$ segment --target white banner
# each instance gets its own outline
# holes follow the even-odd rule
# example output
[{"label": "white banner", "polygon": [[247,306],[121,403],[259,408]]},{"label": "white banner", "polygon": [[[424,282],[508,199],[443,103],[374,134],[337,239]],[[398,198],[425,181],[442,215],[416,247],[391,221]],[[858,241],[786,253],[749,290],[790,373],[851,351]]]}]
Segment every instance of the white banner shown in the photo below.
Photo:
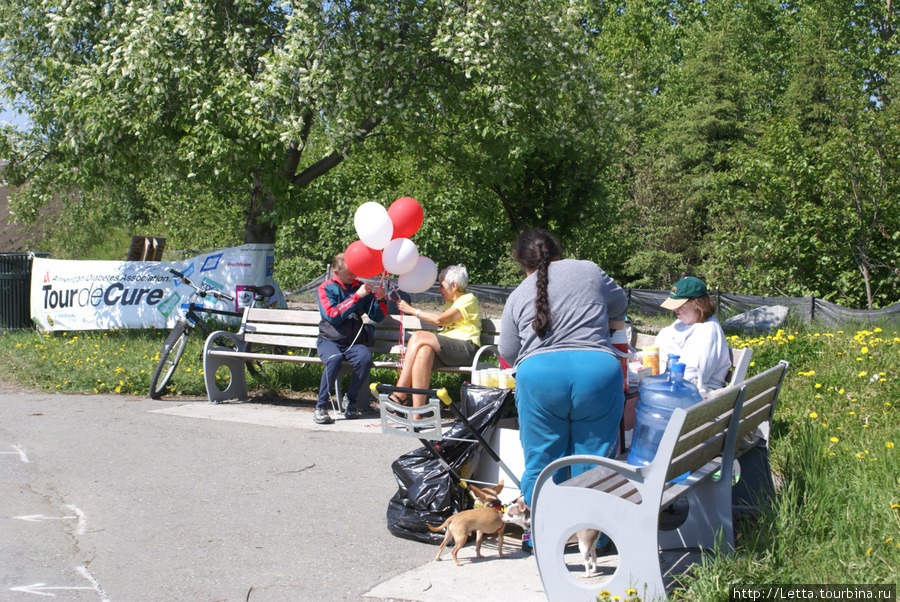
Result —
[{"label": "white banner", "polygon": [[217,301],[211,297],[196,299],[196,303],[211,309],[240,312],[252,299],[252,294],[244,290],[247,286],[272,285],[277,293],[266,301],[267,306],[286,307],[282,292],[272,277],[274,264],[274,245],[246,244],[181,261],[169,262],[104,261],[81,261],[34,258],[32,268],[31,297],[31,315],[37,326],[49,330],[96,330],[130,328],[171,328],[177,320],[184,315],[194,290],[169,271],[174,268],[205,290],[218,290],[235,297],[235,301]]}]

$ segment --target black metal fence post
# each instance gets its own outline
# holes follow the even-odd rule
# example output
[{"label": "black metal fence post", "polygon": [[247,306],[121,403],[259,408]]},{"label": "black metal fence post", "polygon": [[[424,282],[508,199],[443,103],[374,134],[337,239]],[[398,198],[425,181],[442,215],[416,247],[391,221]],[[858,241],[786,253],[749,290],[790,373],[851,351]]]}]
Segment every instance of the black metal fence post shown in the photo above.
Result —
[{"label": "black metal fence post", "polygon": [[15,329],[32,328],[33,324],[31,318],[30,303],[32,260],[34,256],[47,257],[49,253],[16,252],[18,253],[0,253],[0,328]]}]

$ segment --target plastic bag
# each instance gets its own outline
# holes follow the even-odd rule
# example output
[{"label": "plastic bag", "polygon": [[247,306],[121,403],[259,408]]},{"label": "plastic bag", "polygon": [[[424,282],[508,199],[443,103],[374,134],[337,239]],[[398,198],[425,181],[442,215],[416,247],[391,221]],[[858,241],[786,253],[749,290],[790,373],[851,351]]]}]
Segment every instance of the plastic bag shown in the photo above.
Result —
[{"label": "plastic bag", "polygon": [[[391,464],[399,488],[388,504],[387,513],[388,529],[396,536],[439,545],[445,535],[430,531],[426,525],[438,526],[455,513],[471,508],[473,504],[471,496],[427,447],[422,447],[401,456]],[[461,402],[468,416],[469,425],[489,441],[500,418],[505,400],[512,391],[463,384],[461,391]],[[441,457],[461,479],[467,479],[474,473],[483,450],[462,422],[458,418],[441,441],[434,442]],[[469,439],[461,441],[450,439]]]}]

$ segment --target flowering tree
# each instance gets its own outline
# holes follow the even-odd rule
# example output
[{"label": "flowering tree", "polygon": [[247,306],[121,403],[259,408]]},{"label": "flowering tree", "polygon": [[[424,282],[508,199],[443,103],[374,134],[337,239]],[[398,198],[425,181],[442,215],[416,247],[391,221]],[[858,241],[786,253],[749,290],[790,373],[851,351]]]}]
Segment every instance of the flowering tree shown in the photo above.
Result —
[{"label": "flowering tree", "polygon": [[341,164],[358,145],[376,135],[396,137],[432,160],[450,161],[467,177],[488,181],[515,227],[528,223],[543,199],[527,199],[529,206],[515,206],[515,193],[535,163],[584,165],[604,151],[611,134],[601,128],[602,88],[583,52],[578,12],[565,1],[528,0],[513,3],[482,0],[456,3],[437,0],[231,1],[202,0],[110,2],[79,0],[8,0],[0,5],[0,78],[4,95],[31,116],[31,132],[6,129],[0,139],[0,153],[11,161],[4,175],[14,184],[30,181],[17,197],[17,211],[27,219],[54,193],[77,191],[81,195],[108,193],[145,178],[190,179],[233,199],[238,190],[246,217],[245,242],[273,242],[279,221],[303,211],[303,188]]}]

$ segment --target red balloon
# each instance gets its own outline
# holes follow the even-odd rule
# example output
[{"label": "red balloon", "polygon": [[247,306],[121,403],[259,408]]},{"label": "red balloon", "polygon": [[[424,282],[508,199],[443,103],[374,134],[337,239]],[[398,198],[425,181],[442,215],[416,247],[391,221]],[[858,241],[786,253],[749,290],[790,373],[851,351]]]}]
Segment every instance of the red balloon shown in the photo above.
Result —
[{"label": "red balloon", "polygon": [[414,199],[410,197],[401,197],[393,202],[388,210],[388,214],[393,224],[394,229],[393,234],[393,238],[410,238],[416,233],[423,223],[424,217],[424,213],[420,204]]},{"label": "red balloon", "polygon": [[345,263],[348,269],[358,277],[369,278],[379,275],[383,270],[381,251],[372,249],[367,246],[361,241],[357,240],[349,245],[345,252]]}]

